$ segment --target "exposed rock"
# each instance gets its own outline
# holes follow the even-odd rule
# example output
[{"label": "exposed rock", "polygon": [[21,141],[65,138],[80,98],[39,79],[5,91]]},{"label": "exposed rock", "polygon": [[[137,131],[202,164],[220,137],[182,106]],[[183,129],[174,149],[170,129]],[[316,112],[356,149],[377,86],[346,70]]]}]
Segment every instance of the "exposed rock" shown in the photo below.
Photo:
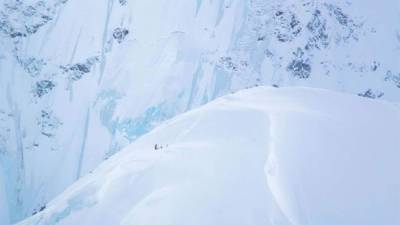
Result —
[{"label": "exposed rock", "polygon": [[290,11],[285,11],[279,10],[275,12],[274,17],[275,25],[275,29],[274,33],[277,39],[281,42],[289,42],[293,40],[301,33],[302,29],[300,22],[297,17],[294,13]]},{"label": "exposed rock", "polygon": [[45,95],[49,93],[56,85],[52,82],[54,81],[46,80],[42,80],[37,82],[36,83],[34,91],[35,96],[39,97],[40,98]]},{"label": "exposed rock", "polygon": [[37,120],[37,124],[39,127],[42,135],[43,135],[50,138],[55,136],[57,130],[62,124],[59,120],[54,114],[53,111],[49,110],[42,110],[40,116]]},{"label": "exposed rock", "polygon": [[386,75],[384,80],[387,82],[391,82],[397,86],[399,89],[400,87],[400,73],[396,74],[393,72],[389,70],[390,71],[387,71]]},{"label": "exposed rock", "polygon": [[329,44],[329,37],[326,30],[327,22],[325,18],[323,18],[323,17],[320,10],[316,10],[314,11],[312,20],[307,24],[307,29],[312,35],[313,36],[309,39],[307,44],[305,48],[306,49],[308,50],[314,48],[319,49],[326,48]]},{"label": "exposed rock", "polygon": [[129,30],[128,30],[124,28],[117,28],[115,29],[114,29],[113,33],[113,37],[118,43],[122,43],[126,37],[129,33]]},{"label": "exposed rock", "polygon": [[42,59],[37,59],[33,57],[31,57],[27,59],[24,60],[18,57],[17,58],[17,59],[19,63],[22,67],[31,77],[35,77],[39,76],[43,68],[47,63]]},{"label": "exposed rock", "polygon": [[309,58],[306,58],[303,50],[299,48],[296,52],[293,53],[294,57],[295,57],[288,66],[287,69],[294,77],[302,79],[308,79],[311,73],[311,63]]},{"label": "exposed rock", "polygon": [[98,57],[90,57],[92,58],[88,58],[84,63],[78,63],[62,66],[59,67],[62,69],[63,74],[67,74],[67,78],[72,81],[76,81],[82,79],[82,78],[85,74],[90,73],[93,66],[99,61]]},{"label": "exposed rock", "polygon": [[378,91],[374,91],[371,89],[369,89],[362,93],[359,93],[358,96],[374,99],[380,98],[385,94],[382,92]]},{"label": "exposed rock", "polygon": [[126,5],[127,4],[127,0],[119,0],[119,3],[122,5]]}]

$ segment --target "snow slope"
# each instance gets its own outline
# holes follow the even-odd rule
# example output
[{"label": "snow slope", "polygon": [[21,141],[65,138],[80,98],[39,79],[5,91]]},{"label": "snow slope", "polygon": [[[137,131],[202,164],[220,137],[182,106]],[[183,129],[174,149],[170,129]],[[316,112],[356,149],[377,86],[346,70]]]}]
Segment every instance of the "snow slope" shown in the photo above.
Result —
[{"label": "snow slope", "polygon": [[135,142],[105,162],[92,173],[84,177],[50,203],[44,211],[18,224],[21,225],[73,225],[77,224],[120,225],[206,225],[219,224],[244,225],[267,224],[316,225],[356,225],[396,225],[400,223],[400,145],[399,141],[400,109],[389,103],[317,89],[295,88],[275,88],[258,87],[224,97],[202,107],[170,120]]},{"label": "snow slope", "polygon": [[396,102],[400,101],[400,24],[400,1],[394,0],[158,0],[0,0],[0,187],[0,200],[0,215],[7,215],[12,223],[31,215],[75,181],[92,170],[99,164],[164,121],[223,95],[257,85],[304,86],[330,89],[371,98],[379,98]]}]

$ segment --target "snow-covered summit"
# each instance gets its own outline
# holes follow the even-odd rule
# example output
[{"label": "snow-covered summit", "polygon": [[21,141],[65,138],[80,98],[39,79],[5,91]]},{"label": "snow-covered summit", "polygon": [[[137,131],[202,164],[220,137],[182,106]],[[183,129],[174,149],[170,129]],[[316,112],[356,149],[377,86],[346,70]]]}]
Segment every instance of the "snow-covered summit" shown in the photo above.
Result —
[{"label": "snow-covered summit", "polygon": [[400,221],[400,180],[398,176],[400,169],[400,149],[398,128],[400,124],[400,110],[389,103],[316,89],[296,88],[283,88],[279,89],[259,87],[221,98],[207,105],[168,121],[102,164],[99,168],[76,183],[53,201],[43,211],[18,225],[48,225],[53,224],[66,225],[85,224],[108,225],[215,225],[219,224],[246,225],[262,224],[321,225],[352,225],[356,224],[371,225],[397,225]]}]

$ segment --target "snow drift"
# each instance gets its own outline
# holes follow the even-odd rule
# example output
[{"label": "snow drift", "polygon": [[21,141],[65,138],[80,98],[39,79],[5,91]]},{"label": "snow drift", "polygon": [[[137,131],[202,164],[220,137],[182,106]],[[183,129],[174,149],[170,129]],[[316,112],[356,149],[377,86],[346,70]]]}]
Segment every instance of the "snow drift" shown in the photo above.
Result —
[{"label": "snow drift", "polygon": [[398,175],[400,168],[400,147],[399,138],[400,116],[398,107],[385,102],[321,90],[300,88],[272,88],[258,87],[224,97],[198,109],[172,119],[138,140],[121,152],[110,158],[94,171],[80,180],[49,204],[42,212],[20,223],[20,225],[71,225],[80,224],[113,225],[209,225],[213,224],[248,225],[260,224],[331,225],[395,225],[400,224],[400,179]]}]

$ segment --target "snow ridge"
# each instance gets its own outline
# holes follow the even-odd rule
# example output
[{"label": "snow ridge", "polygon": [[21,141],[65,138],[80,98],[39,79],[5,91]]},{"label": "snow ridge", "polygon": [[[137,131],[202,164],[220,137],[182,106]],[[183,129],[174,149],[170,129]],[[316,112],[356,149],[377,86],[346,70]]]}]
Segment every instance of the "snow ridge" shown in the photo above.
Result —
[{"label": "snow ridge", "polygon": [[18,225],[75,224],[80,221],[89,224],[147,224],[151,225],[166,224],[278,224],[337,224],[396,225],[400,220],[398,213],[400,196],[400,181],[397,177],[400,156],[397,131],[400,124],[400,111],[390,103],[368,100],[358,97],[321,90],[300,88],[283,88],[279,89],[259,87],[221,98],[211,103],[170,120],[135,142],[119,153],[102,164],[99,168],[76,183],[48,205],[46,210]]}]

